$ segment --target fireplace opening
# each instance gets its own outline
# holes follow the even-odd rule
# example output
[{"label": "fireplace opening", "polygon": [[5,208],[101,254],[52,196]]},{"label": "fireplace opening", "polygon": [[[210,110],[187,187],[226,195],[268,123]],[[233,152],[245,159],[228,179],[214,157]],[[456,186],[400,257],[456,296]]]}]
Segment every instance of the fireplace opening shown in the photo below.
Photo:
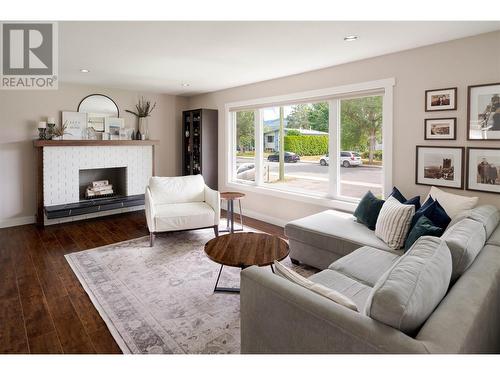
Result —
[{"label": "fireplace opening", "polygon": [[80,201],[85,200],[127,196],[127,187],[126,185],[127,167],[116,167],[114,168],[106,168],[84,169],[79,170],[79,197]]}]

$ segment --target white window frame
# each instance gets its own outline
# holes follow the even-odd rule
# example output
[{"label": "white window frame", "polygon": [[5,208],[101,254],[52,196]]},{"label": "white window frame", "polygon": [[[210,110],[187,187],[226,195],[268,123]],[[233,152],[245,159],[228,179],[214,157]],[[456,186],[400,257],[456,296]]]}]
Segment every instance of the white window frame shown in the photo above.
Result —
[{"label": "white window frame", "polygon": [[[226,168],[224,180],[227,186],[232,188],[320,205],[327,207],[353,211],[359,199],[339,195],[339,175],[340,171],[339,163],[334,162],[332,156],[339,157],[340,147],[340,100],[350,96],[361,95],[381,95],[383,99],[382,115],[383,119],[382,129],[383,149],[383,191],[386,196],[392,189],[393,122],[393,89],[395,85],[395,78],[385,79],[295,93],[291,94],[227,103],[225,105],[226,132],[225,153],[225,164]],[[236,149],[235,114],[232,110],[239,108],[263,107],[268,104],[272,106],[287,105],[295,100],[300,102],[321,100],[329,102],[329,151],[330,158],[329,169],[329,192],[325,195],[318,195],[305,191],[295,191],[288,189],[263,186],[263,165],[261,156],[264,149],[262,133],[263,123],[262,109],[255,110],[255,181],[236,180],[235,172],[236,162]]]}]

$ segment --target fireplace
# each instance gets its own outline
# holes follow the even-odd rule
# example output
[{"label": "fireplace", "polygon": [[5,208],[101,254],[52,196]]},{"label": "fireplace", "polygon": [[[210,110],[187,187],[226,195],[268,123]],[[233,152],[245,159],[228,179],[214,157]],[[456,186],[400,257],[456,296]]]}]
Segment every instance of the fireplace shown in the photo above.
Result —
[{"label": "fireplace", "polygon": [[[111,168],[103,168],[81,169],[79,171],[79,197],[80,201],[90,199],[95,199],[127,196],[127,167],[115,167]],[[99,181],[107,181],[113,194],[107,194],[103,196],[95,195],[97,196],[88,197],[86,193],[87,190],[92,183]]]},{"label": "fireplace", "polygon": [[[37,180],[38,184],[37,199],[37,222],[42,225],[47,225],[76,220],[143,209],[145,200],[144,193],[150,178],[153,174],[153,148],[157,141],[112,141],[65,140],[61,141],[34,141],[37,148]],[[87,186],[93,181],[101,181],[106,179],[113,190],[113,196],[100,196],[89,199],[85,198]],[[93,188],[94,192],[100,190]]]}]

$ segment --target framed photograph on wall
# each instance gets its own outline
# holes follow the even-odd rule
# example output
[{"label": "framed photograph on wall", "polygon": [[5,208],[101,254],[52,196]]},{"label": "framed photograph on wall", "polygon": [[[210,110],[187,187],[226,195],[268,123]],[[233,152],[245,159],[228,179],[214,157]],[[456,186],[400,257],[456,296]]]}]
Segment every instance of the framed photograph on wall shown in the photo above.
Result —
[{"label": "framed photograph on wall", "polygon": [[432,119],[425,119],[424,124],[425,140],[456,140],[456,118],[434,118]]},{"label": "framed photograph on wall", "polygon": [[84,138],[84,133],[86,129],[87,125],[87,114],[85,113],[66,111],[62,111],[62,124],[66,124],[67,128],[66,129],[66,134],[64,135],[64,139],[71,140],[78,140]]},{"label": "framed photograph on wall", "polygon": [[110,117],[106,117],[105,120],[105,133],[108,133],[111,140],[118,140],[120,139],[120,135],[123,131],[125,126],[125,122],[123,118]]},{"label": "framed photograph on wall", "polygon": [[423,185],[437,186],[460,189],[463,189],[464,175],[463,171],[464,163],[464,147],[423,146],[416,146],[416,184]]},{"label": "framed photograph on wall", "polygon": [[451,88],[428,90],[425,91],[425,111],[428,112],[438,111],[455,110],[457,109],[457,88]]},{"label": "framed photograph on wall", "polygon": [[467,133],[468,140],[500,140],[500,83],[478,85],[468,86],[468,108]]},{"label": "framed photograph on wall", "polygon": [[469,147],[467,150],[467,168],[466,189],[470,190],[495,193],[500,193],[500,148],[489,148]]}]

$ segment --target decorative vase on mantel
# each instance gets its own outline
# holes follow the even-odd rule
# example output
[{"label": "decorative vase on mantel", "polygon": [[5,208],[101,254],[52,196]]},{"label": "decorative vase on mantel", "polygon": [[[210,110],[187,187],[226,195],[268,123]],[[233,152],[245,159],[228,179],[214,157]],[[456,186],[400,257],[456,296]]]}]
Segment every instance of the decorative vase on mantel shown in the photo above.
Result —
[{"label": "decorative vase on mantel", "polygon": [[141,139],[144,140],[150,139],[149,138],[149,128],[148,117],[139,117],[139,131],[141,135]]}]

